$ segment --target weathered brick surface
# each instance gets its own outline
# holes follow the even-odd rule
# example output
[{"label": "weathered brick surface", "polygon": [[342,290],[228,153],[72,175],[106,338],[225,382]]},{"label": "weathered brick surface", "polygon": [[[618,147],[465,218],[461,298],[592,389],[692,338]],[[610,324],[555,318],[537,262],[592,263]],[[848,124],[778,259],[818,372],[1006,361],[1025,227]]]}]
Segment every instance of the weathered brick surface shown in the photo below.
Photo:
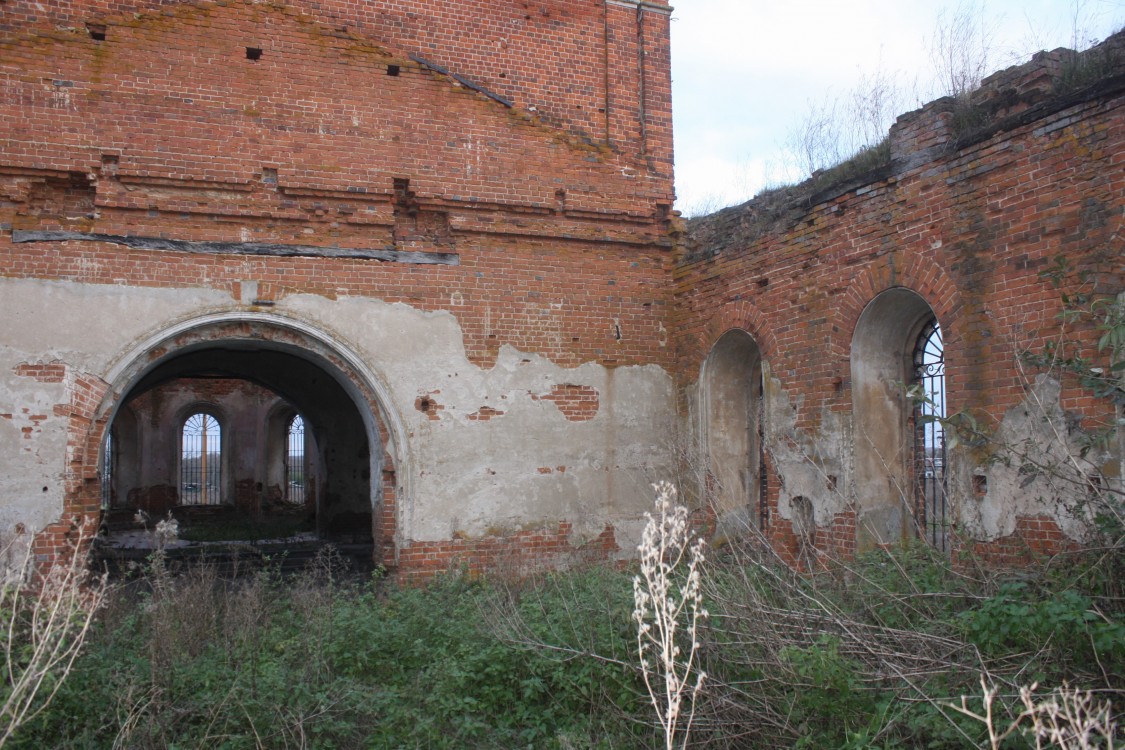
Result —
[{"label": "weathered brick surface", "polygon": [[526,575],[530,570],[549,565],[572,564],[576,561],[610,561],[618,550],[614,529],[608,526],[598,537],[577,545],[571,539],[572,525],[562,521],[554,527],[520,531],[484,538],[459,538],[438,542],[411,542],[400,551],[400,565],[406,581],[421,582],[441,573],[463,571],[470,574],[478,574],[486,570],[499,571],[518,576]]},{"label": "weathered brick surface", "polygon": [[[683,252],[673,253],[681,229],[672,217],[668,9],[658,4],[600,0],[409,0],[253,2],[249,0],[9,0],[0,3],[0,277],[131,289],[161,287],[224,293],[233,309],[264,310],[307,294],[327,301],[360,298],[453,316],[471,364],[491,368],[505,345],[556,367],[656,365],[690,387],[717,338],[732,327],[751,332],[794,421],[783,436],[774,411],[768,417],[764,529],[787,560],[806,565],[808,537],[780,512],[796,492],[779,453],[823,444],[833,418],[846,425],[852,410],[851,336],[868,302],[890,287],[911,288],[931,304],[945,333],[949,412],[970,409],[993,424],[1027,398],[1027,377],[1012,354],[1041,348],[1058,335],[1059,291],[1039,275],[1060,256],[1070,259],[1072,286],[1091,270],[1088,291],[1114,294],[1123,288],[1120,235],[1125,192],[1125,143],[1120,74],[1084,89],[1057,89],[1068,58],[1056,52],[995,76],[973,101],[985,124],[963,131],[955,103],[942,100],[901,118],[890,135],[891,163],[869,174],[790,189],[692,223]],[[46,419],[66,418],[66,513],[94,513],[98,500],[97,453],[116,397],[99,377],[72,363],[22,354],[7,378],[43,389],[63,383],[67,397],[51,409],[0,409],[29,421],[28,445]],[[558,559],[577,547],[569,520],[533,533],[525,523],[482,537],[416,540],[395,536],[409,505],[404,476],[387,453],[375,526],[383,559],[426,574],[463,560],[471,569],[521,555]],[[456,404],[457,390],[427,382],[408,392],[402,408],[428,430],[454,429],[460,413],[481,432],[516,422],[499,401]],[[559,408],[567,430],[590,430],[616,413],[622,395],[554,375],[520,391]],[[854,548],[858,513],[849,507],[823,515],[811,538],[821,553]],[[1058,529],[1032,515],[1017,521],[1018,543],[1056,550]],[[1075,383],[1065,382],[1061,408],[1078,416],[1105,417],[1103,408]],[[343,375],[375,416],[380,406],[348,366],[321,352]],[[847,494],[852,477],[841,453],[823,496]],[[564,463],[545,456],[524,468],[544,483],[560,477]],[[310,345],[264,329],[233,332],[299,348]],[[606,557],[617,553],[613,526],[586,548]],[[981,458],[963,450],[958,476],[967,483]],[[64,543],[61,528],[47,530],[39,546]],[[160,241],[221,243],[160,249]],[[1091,332],[1071,332],[1089,352]],[[418,58],[465,77],[459,83]],[[380,251],[387,261],[345,256]],[[376,416],[384,447],[391,438]]]},{"label": "weathered brick surface", "polygon": [[[672,190],[668,9],[660,4],[582,0],[287,1],[11,0],[0,4],[0,277],[115,286],[219,290],[252,310],[301,294],[334,299],[361,297],[455,315],[471,363],[490,368],[504,344],[564,367],[673,363],[668,349],[652,345],[670,328],[668,284]],[[67,385],[70,401],[58,407],[71,422],[66,471],[68,510],[95,510],[98,502],[97,452],[113,408],[103,384],[60,362],[26,362],[11,375]],[[394,560],[397,471],[388,454],[376,527],[386,556]],[[315,248],[448,254],[456,265],[404,263],[316,255]],[[588,420],[598,409],[597,393],[547,394],[569,420]],[[223,244],[220,253],[138,248],[112,240],[123,237]],[[248,243],[314,248],[300,257],[256,256]],[[415,405],[433,421],[443,418],[442,396],[435,391]],[[499,420],[504,409],[482,405],[470,421]],[[54,240],[27,233],[78,232],[86,239]],[[464,78],[446,76],[421,59]]]},{"label": "weathered brick surface", "polygon": [[54,362],[47,364],[37,364],[23,363],[17,366],[14,370],[15,375],[23,377],[29,377],[44,383],[58,383],[62,382],[66,372],[66,366],[61,363]]},{"label": "weathered brick surface", "polygon": [[[986,124],[975,129],[955,131],[953,102],[944,99],[900,118],[890,135],[891,163],[858,177],[812,181],[688,223],[687,249],[674,269],[677,354],[681,379],[690,384],[717,338],[734,327],[750,332],[787,398],[795,421],[795,438],[813,446],[824,439],[833,412],[847,419],[852,412],[850,347],[861,312],[879,293],[896,286],[914,290],[929,303],[941,324],[945,343],[948,413],[969,410],[987,427],[996,427],[1009,410],[1027,400],[1032,373],[1019,362],[1019,352],[1038,351],[1061,337],[1091,356],[1093,339],[1089,327],[1060,327],[1061,291],[1041,274],[1063,257],[1071,267],[1063,287],[1103,295],[1125,290],[1121,235],[1125,190],[1125,104],[1121,74],[1085,88],[1059,90],[1060,55],[1052,53],[991,78],[972,101]],[[1107,405],[1069,378],[1063,385],[1062,409],[1092,420],[1111,418]],[[1059,549],[1058,525],[1020,518],[1016,537],[1032,549]],[[855,521],[845,516],[817,531],[817,545],[823,549],[855,547]],[[791,558],[796,552],[788,520],[775,517],[777,498],[770,498],[774,540]],[[987,457],[962,449],[951,460],[986,469]],[[973,497],[968,469],[951,479],[962,499]],[[775,423],[767,429],[771,452],[788,438]],[[1121,34],[1106,44],[1120,49],[1125,43]],[[998,551],[1012,546],[1000,540]]]},{"label": "weathered brick surface", "polygon": [[598,391],[592,387],[573,384],[558,384],[550,392],[541,396],[532,396],[535,398],[553,402],[568,421],[585,421],[593,418],[598,412],[600,401]]},{"label": "weathered brick surface", "polygon": [[[303,110],[316,109],[311,89],[302,90],[303,79],[331,85],[331,79],[323,75],[326,54],[336,52],[351,65],[363,65],[365,57],[384,49],[396,57],[383,61],[401,65],[400,76],[410,78],[419,68],[407,56],[414,54],[465,77],[525,109],[532,107],[546,120],[595,141],[609,141],[633,155],[650,157],[664,175],[671,175],[671,122],[667,20],[669,9],[658,3],[608,2],[601,0],[441,0],[372,0],[360,3],[347,0],[293,0],[283,3],[260,4],[233,0],[188,3],[181,0],[8,0],[0,11],[0,31],[16,33],[40,32],[57,38],[90,40],[89,28],[104,32],[106,50],[138,33],[155,42],[150,17],[172,32],[172,56],[155,46],[139,49],[136,63],[148,62],[159,71],[184,62],[179,56],[193,51],[191,26],[201,26],[213,36],[224,32],[223,11],[243,7],[250,12],[253,25],[238,25],[223,64],[245,62],[244,47],[261,48],[260,68],[282,60],[298,94],[280,100]],[[316,49],[297,51],[282,25],[286,18],[295,19],[315,37]],[[201,93],[217,98],[224,93],[221,89]]]}]

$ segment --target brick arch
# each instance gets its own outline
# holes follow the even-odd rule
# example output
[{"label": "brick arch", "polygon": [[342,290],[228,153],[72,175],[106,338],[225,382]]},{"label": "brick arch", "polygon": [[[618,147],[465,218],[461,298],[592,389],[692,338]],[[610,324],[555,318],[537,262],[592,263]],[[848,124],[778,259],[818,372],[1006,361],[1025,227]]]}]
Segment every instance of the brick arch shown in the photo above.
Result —
[{"label": "brick arch", "polygon": [[923,298],[931,307],[941,324],[947,347],[956,332],[961,303],[959,290],[945,270],[929,255],[921,255],[910,250],[897,250],[879,258],[854,275],[851,283],[840,299],[833,320],[837,332],[830,355],[843,361],[850,357],[851,340],[861,315],[871,301],[885,291],[898,287],[909,289]]},{"label": "brick arch", "polygon": [[737,300],[726,303],[713,313],[703,325],[699,340],[700,349],[693,353],[693,359],[700,367],[721,337],[730,330],[742,330],[749,334],[757,343],[764,361],[768,361],[778,353],[778,344],[764,313],[749,300]]},{"label": "brick arch", "polygon": [[[121,354],[103,378],[86,378],[91,382],[83,392],[75,388],[70,430],[68,465],[75,476],[67,482],[61,526],[70,527],[72,517],[97,518],[100,506],[101,450],[113,419],[135,386],[158,366],[178,356],[233,341],[252,341],[265,349],[284,352],[304,359],[337,381],[352,400],[367,431],[371,455],[370,480],[377,557],[383,552],[395,553],[392,541],[401,538],[403,510],[410,497],[410,477],[415,473],[403,469],[411,464],[404,422],[392,407],[388,390],[362,359],[329,333],[299,320],[274,314],[246,312],[216,313],[169,325]],[[40,546],[48,553],[60,550],[65,539],[49,527]]]},{"label": "brick arch", "polygon": [[771,489],[776,488],[776,481],[761,482],[762,476],[777,476],[771,469],[766,444],[763,396],[758,390],[768,370],[769,353],[776,351],[776,344],[760,311],[748,301],[738,299],[723,306],[704,323],[699,337],[698,368],[698,421],[694,428],[706,467],[702,490],[715,514],[716,532],[719,536],[743,534],[747,528],[765,529],[770,515]]}]

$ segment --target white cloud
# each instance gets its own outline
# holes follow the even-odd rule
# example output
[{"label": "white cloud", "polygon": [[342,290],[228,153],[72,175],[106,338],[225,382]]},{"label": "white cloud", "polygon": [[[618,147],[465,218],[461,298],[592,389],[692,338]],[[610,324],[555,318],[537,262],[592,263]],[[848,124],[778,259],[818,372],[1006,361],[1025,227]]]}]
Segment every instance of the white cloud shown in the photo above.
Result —
[{"label": "white cloud", "polygon": [[[843,2],[836,0],[680,0],[672,20],[673,90],[679,206],[684,209],[712,195],[723,205],[745,199],[781,176],[787,161],[782,152],[786,135],[811,106],[846,95],[866,73],[898,71],[902,87],[922,91],[906,98],[903,112],[933,98],[931,64],[926,42],[934,37],[938,13],[953,14],[964,0],[874,0]],[[987,24],[994,30],[995,70],[1024,59],[1036,50],[1097,40],[1120,28],[1125,18],[1125,0],[978,0]]]}]

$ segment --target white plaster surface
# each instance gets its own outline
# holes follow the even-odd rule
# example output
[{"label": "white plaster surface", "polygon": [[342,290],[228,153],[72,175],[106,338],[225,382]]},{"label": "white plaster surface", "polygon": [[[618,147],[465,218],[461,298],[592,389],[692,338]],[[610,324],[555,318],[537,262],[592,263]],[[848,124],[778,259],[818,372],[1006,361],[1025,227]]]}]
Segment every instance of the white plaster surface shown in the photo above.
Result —
[{"label": "white plaster surface", "polygon": [[[66,384],[80,371],[100,375],[124,343],[142,336],[159,320],[172,318],[228,298],[220,293],[206,290],[175,290],[97,285],[84,285],[38,280],[0,279],[0,398],[0,413],[13,415],[0,418],[0,453],[5,457],[0,482],[0,531],[21,523],[29,529],[39,529],[60,518],[63,505],[67,418],[55,414],[55,405],[70,403]],[[21,363],[36,364],[65,363],[67,370],[63,383],[41,383],[30,377],[15,375],[15,370]],[[45,415],[45,419],[32,421],[35,415]]]},{"label": "white plaster surface", "polygon": [[[577,544],[599,535],[608,523],[616,527],[623,554],[631,556],[650,500],[649,482],[671,464],[666,438],[677,429],[672,378],[659,366],[607,368],[591,363],[564,369],[545,358],[504,347],[494,367],[482,369],[468,361],[459,324],[451,312],[423,312],[404,304],[357,297],[336,299],[299,294],[280,301],[272,312],[316,328],[360,357],[391,400],[383,406],[404,424],[408,446],[398,472],[411,472],[409,497],[400,497],[400,539],[441,540],[456,534],[471,537],[569,521]],[[54,406],[67,400],[63,384],[45,384],[13,375],[20,362],[64,362],[70,373],[87,373],[106,379],[126,363],[126,355],[164,330],[194,318],[249,309],[225,293],[208,289],[171,289],[0,279],[0,291],[6,322],[0,332],[0,413],[12,412],[12,419],[0,419],[0,451],[8,457],[0,484],[0,522],[41,526],[58,518],[62,505],[62,478],[65,467],[66,419],[54,415]],[[537,398],[561,384],[589,385],[599,393],[599,412],[589,421],[569,422],[553,402]],[[443,407],[437,422],[415,409],[416,398],[428,394]],[[48,416],[28,440],[23,437],[24,410]],[[484,405],[503,412],[484,422],[468,419]]]},{"label": "white plaster surface", "polygon": [[[483,370],[467,360],[460,328],[451,312],[422,312],[400,303],[388,304],[362,297],[334,301],[307,295],[287,298],[279,308],[330,328],[367,360],[393,396],[392,407],[406,423],[412,445],[413,501],[404,511],[402,532],[407,539],[432,540],[510,531],[566,520],[574,525],[575,544],[596,537],[611,522],[630,540],[639,533],[631,529],[650,504],[648,481],[652,466],[672,464],[665,450],[658,447],[675,427],[673,382],[666,372],[655,366],[607,368],[593,363],[565,369],[538,355],[503,346],[494,366]],[[599,393],[599,411],[592,420],[569,422],[553,402],[532,397],[546,395],[559,384],[591,386]],[[426,395],[442,407],[436,422],[415,408],[418,397]],[[486,405],[503,413],[483,422],[468,419]]]},{"label": "white plaster surface", "polygon": [[986,469],[987,493],[982,497],[969,497],[962,502],[961,519],[970,535],[977,539],[987,541],[1010,535],[1015,531],[1018,518],[1045,515],[1054,518],[1064,533],[1075,541],[1082,541],[1090,531],[1094,508],[1075,502],[1086,497],[1083,485],[1086,476],[1097,473],[1099,464],[1110,457],[1095,450],[1083,458],[1068,429],[1067,416],[1060,407],[1060,383],[1045,375],[1039,375],[1022,403],[1008,410],[995,433],[995,443],[1000,446],[996,454],[998,460]]}]

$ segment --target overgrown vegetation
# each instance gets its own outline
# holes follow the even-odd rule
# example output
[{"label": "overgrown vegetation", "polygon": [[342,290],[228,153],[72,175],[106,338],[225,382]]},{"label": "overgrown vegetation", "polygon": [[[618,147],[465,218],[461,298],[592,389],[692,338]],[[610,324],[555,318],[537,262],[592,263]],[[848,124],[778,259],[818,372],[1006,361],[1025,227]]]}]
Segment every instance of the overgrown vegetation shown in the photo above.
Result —
[{"label": "overgrown vegetation", "polygon": [[[168,575],[158,555],[143,578],[118,588],[49,710],[21,728],[10,744],[26,748],[647,748],[663,743],[637,661],[632,572],[593,566],[516,583],[503,577],[472,581],[454,571],[424,588],[400,588],[380,578],[360,581],[343,577],[331,555],[296,579],[268,572],[227,580],[205,566],[179,576]],[[968,563],[955,572],[946,559],[923,546],[876,552],[804,576],[787,569],[756,543],[726,547],[704,566],[703,601],[711,617],[698,623],[699,657],[708,677],[697,699],[689,747],[942,748],[988,747],[985,726],[949,707],[968,695],[967,707],[981,712],[980,674],[998,691],[991,698],[998,726],[1021,712],[1020,687],[1035,682],[1091,689],[1121,710],[1125,677],[1125,611],[1121,595],[1122,565],[1119,555],[1075,555],[1007,576]],[[1003,747],[1030,746],[1016,730]]]},{"label": "overgrown vegetation", "polygon": [[[1087,546],[1006,571],[973,557],[971,543],[959,543],[956,562],[922,543],[872,551],[850,559],[821,559],[810,573],[791,570],[751,528],[704,556],[668,486],[662,488],[636,571],[587,566],[522,581],[499,574],[476,581],[454,570],[423,588],[401,588],[379,575],[359,581],[330,550],[302,575],[285,578],[273,569],[227,578],[206,565],[172,576],[159,548],[144,575],[113,590],[77,660],[43,674],[43,694],[15,723],[9,745],[24,748],[591,748],[951,748],[1114,748],[1125,707],[1125,508],[1120,486],[1099,470],[1125,406],[1125,297],[1101,292],[1097,279],[1060,263],[1044,272],[1063,293],[1058,340],[1023,357],[1022,363],[1074,384],[1114,412],[1115,424],[1052,426],[1053,411],[1042,411],[1049,446],[1007,445],[966,414],[947,418],[947,435],[991,451],[1030,479],[1058,482],[1073,514],[1089,526]],[[28,659],[27,628],[7,631],[8,692]],[[2,600],[5,623],[26,622],[26,610]],[[68,614],[87,633],[82,606]]]},{"label": "overgrown vegetation", "polygon": [[[270,572],[226,580],[206,565],[175,577],[166,572],[159,555],[142,579],[117,589],[86,649],[51,709],[17,735],[16,748],[392,748],[603,747],[644,746],[636,725],[622,718],[640,712],[642,687],[626,659],[631,640],[631,586],[616,572],[594,569],[543,580],[527,593],[450,574],[426,588],[399,589],[380,581],[343,580],[331,555],[303,576],[287,579]],[[509,603],[503,610],[518,614],[529,635],[566,649],[568,642],[590,639],[607,658],[594,659],[571,652],[530,649],[496,637],[489,615],[499,600]]]},{"label": "overgrown vegetation", "polygon": [[82,519],[72,519],[68,533],[70,544],[48,570],[38,569],[29,536],[10,538],[0,549],[0,557],[7,566],[0,584],[0,651],[3,655],[4,666],[0,688],[0,747],[5,746],[17,730],[47,710],[73,667],[92,625],[94,616],[102,604],[107,590],[106,577],[92,578],[86,569],[83,551],[91,526]]}]

